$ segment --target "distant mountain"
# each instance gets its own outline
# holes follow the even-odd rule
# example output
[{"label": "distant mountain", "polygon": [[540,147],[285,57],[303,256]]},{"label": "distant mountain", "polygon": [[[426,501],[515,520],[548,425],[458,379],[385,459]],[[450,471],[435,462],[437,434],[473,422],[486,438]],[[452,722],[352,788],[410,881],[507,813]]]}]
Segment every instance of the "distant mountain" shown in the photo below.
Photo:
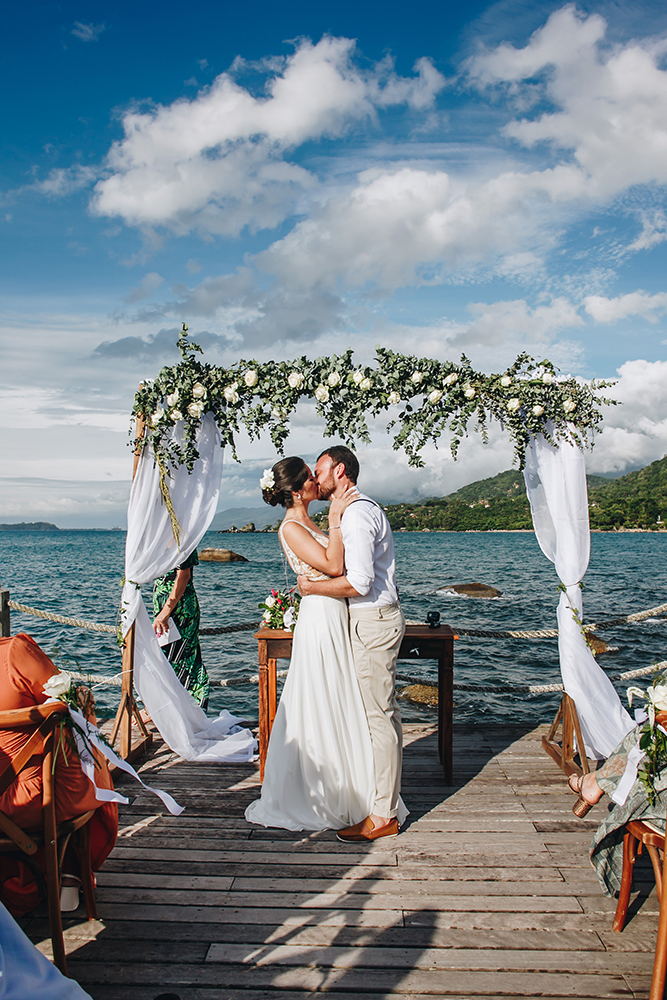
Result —
[{"label": "distant mountain", "polygon": [[[392,504],[385,508],[393,530],[532,530],[532,521],[522,472],[509,470],[494,477],[473,483],[441,498],[432,498],[416,503]],[[667,520],[667,456],[646,467],[614,479],[593,475],[587,476],[591,529],[606,530],[639,528],[659,530],[663,521]]]},{"label": "distant mountain", "polygon": [[0,524],[0,531],[58,531],[61,529],[54,524],[46,522],[22,522],[18,523],[4,523]]}]

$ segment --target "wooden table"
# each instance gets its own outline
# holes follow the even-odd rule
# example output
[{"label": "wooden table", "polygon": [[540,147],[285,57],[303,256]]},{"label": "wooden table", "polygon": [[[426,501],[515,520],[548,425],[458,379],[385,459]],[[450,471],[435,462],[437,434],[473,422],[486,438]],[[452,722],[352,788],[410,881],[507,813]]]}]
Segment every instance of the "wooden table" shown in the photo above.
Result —
[{"label": "wooden table", "polygon": [[[438,750],[446,784],[453,784],[453,754],[452,731],[453,699],[453,644],[455,635],[449,626],[443,625],[436,629],[421,625],[408,625],[400,649],[398,659],[436,659],[438,663]],[[277,660],[290,659],[292,650],[292,632],[263,628],[254,634],[258,642],[259,670],[259,739],[260,779],[263,779],[269,737],[277,709]]]}]

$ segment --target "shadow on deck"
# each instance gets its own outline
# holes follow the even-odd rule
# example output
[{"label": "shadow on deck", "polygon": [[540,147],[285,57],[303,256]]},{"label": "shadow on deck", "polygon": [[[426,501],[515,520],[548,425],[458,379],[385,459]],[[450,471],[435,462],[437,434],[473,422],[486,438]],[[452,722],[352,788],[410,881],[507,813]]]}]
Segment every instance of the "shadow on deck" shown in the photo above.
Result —
[{"label": "shadow on deck", "polygon": [[[539,746],[544,727],[455,727],[455,786],[444,786],[432,729],[406,725],[403,795],[412,815],[398,838],[366,846],[340,844],[332,833],[301,834],[251,827],[243,819],[245,808],[259,792],[257,766],[187,764],[158,745],[141,768],[143,779],[169,790],[187,809],[179,818],[159,813],[157,800],[124,777],[117,783],[134,801],[122,810],[119,843],[97,878],[100,921],[89,925],[84,916],[68,920],[66,935],[70,973],[97,1000],[149,1000],[166,991],[188,1000],[303,1000],[316,991],[369,998],[474,997],[480,1000],[503,997],[647,997],[657,925],[657,905],[650,878],[642,887],[623,935],[610,930],[615,902],[602,895],[588,857],[588,845],[603,805],[581,822],[573,816],[564,777]],[[37,914],[26,927],[33,940],[48,938],[47,921]]]}]

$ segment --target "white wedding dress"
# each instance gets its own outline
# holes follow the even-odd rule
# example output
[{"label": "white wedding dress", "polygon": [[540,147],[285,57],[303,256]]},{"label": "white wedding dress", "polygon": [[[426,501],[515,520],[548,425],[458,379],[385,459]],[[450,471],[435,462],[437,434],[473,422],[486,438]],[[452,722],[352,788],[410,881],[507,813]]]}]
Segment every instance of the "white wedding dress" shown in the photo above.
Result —
[{"label": "white wedding dress", "polygon": [[[294,634],[291,662],[270,737],[261,796],[247,807],[245,815],[248,822],[296,831],[302,830],[339,829],[360,822],[372,811],[375,795],[374,765],[369,729],[355,671],[349,634],[347,605],[344,600],[315,595],[303,597]],[[278,535],[288,560],[294,572],[316,579],[329,579],[297,558],[285,541],[281,529]],[[324,548],[328,543],[327,536],[304,527]]]}]

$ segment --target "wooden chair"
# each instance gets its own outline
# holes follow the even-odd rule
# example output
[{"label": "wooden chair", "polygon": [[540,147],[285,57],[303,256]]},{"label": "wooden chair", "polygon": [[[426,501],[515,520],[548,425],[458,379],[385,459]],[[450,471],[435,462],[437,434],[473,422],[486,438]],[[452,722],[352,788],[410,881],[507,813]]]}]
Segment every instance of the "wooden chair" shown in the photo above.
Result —
[{"label": "wooden chair", "polygon": [[667,882],[667,852],[665,852],[665,836],[657,832],[644,822],[636,820],[626,823],[623,845],[623,863],[621,887],[613,927],[615,931],[622,931],[625,923],[632,885],[634,865],[636,858],[646,845],[653,867],[660,909],[652,980],[649,1000],[663,1000],[667,967],[667,905],[663,906],[663,887]]},{"label": "wooden chair", "polygon": [[[23,830],[0,810],[0,852],[23,862],[33,875],[41,896],[47,900],[50,930],[55,965],[67,976],[60,904],[63,859],[70,840],[79,860],[82,885],[88,918],[92,920],[98,918],[94,894],[94,880],[91,867],[89,822],[95,811],[89,811],[57,825],[56,820],[57,787],[54,778],[54,742],[63,717],[69,709],[61,701],[22,709],[0,712],[0,728],[29,730],[32,734],[15,758],[8,762],[0,774],[0,796],[6,791],[24,767],[36,757],[42,757],[42,825],[37,829]],[[32,856],[43,847],[45,864],[45,878]]]}]

